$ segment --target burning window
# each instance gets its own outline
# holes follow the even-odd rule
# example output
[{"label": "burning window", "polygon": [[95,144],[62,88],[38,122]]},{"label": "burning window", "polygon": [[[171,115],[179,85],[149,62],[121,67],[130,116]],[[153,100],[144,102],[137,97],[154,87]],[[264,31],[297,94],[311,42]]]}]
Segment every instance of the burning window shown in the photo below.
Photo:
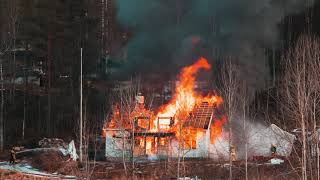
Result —
[{"label": "burning window", "polygon": [[135,146],[140,146],[138,147],[144,148],[144,146],[145,142],[143,137],[135,137]]},{"label": "burning window", "polygon": [[185,130],[184,131],[182,135],[182,142],[181,147],[184,149],[196,149],[197,147],[197,140],[196,142],[197,136],[197,130],[193,128],[189,128]]},{"label": "burning window", "polygon": [[167,142],[166,138],[162,137],[163,138],[160,138],[159,142],[160,140],[159,144],[160,146],[164,146],[168,143]]},{"label": "burning window", "polygon": [[196,143],[196,139],[193,137],[186,137],[184,140],[184,144],[183,148],[186,149],[196,149],[197,148]]},{"label": "burning window", "polygon": [[135,148],[137,153],[139,150],[139,154],[155,154],[157,152],[157,148],[158,144],[157,141],[158,141],[157,137],[148,137],[139,136],[135,137]]},{"label": "burning window", "polygon": [[173,117],[158,117],[158,126],[159,130],[166,130],[170,129],[170,127],[174,124],[174,120]]},{"label": "burning window", "polygon": [[155,154],[156,152],[156,145],[157,147],[154,137],[146,137],[146,145],[145,150],[146,148],[146,154]]},{"label": "burning window", "polygon": [[135,126],[141,128],[145,129],[149,129],[150,124],[149,119],[149,117],[135,117]]}]

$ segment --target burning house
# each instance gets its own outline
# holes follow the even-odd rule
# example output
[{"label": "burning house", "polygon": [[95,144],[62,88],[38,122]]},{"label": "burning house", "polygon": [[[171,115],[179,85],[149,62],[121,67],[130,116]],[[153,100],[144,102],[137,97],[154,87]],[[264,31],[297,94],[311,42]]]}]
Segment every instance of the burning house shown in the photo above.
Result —
[{"label": "burning house", "polygon": [[[146,109],[145,105],[144,96],[138,94],[135,98],[133,107],[128,107],[121,105],[114,104],[112,118],[106,122],[103,132],[106,139],[106,148],[105,155],[107,159],[148,157],[155,157],[159,158],[166,157],[179,158],[177,157],[197,158],[228,159],[230,146],[229,141],[228,132],[223,132],[222,127],[226,121],[225,117],[218,118],[217,110],[223,101],[222,98],[214,94],[202,95],[195,90],[195,75],[201,69],[209,70],[211,68],[206,59],[200,58],[197,62],[190,66],[184,67],[179,75],[175,90],[170,101],[166,104],[160,107],[157,112]],[[293,141],[293,137],[279,128],[271,128],[273,127],[253,133],[249,140],[255,143],[248,142],[249,151],[252,151],[254,155],[267,155],[271,144],[275,144],[279,145],[279,150],[287,152],[284,155],[290,154]],[[264,147],[263,151],[258,148],[255,147]],[[270,139],[271,135],[275,137]],[[278,131],[271,131],[275,129]]]},{"label": "burning house", "polygon": [[175,92],[168,104],[162,105],[156,113],[146,109],[144,105],[144,97],[140,94],[136,95],[135,106],[132,111],[121,112],[118,104],[114,106],[112,119],[106,125],[104,129],[104,135],[106,138],[106,157],[111,158],[148,156],[155,155],[159,157],[178,157],[182,154],[186,157],[201,157],[208,156],[208,150],[209,146],[221,132],[221,127],[224,121],[215,119],[215,110],[222,102],[222,98],[215,95],[202,96],[195,91],[195,75],[201,69],[209,70],[211,68],[206,59],[200,58],[195,64],[183,68],[180,74],[175,88]]}]

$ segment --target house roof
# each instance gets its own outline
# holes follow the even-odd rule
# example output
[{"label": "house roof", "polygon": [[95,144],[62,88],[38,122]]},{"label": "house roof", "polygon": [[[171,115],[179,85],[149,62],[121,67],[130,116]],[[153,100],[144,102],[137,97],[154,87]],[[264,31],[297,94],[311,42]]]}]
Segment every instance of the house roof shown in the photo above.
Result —
[{"label": "house roof", "polygon": [[202,102],[202,103],[195,107],[188,118],[185,122],[183,126],[186,127],[190,127],[199,128],[208,129],[211,117],[214,111],[215,106],[213,105],[211,105],[207,102]]}]

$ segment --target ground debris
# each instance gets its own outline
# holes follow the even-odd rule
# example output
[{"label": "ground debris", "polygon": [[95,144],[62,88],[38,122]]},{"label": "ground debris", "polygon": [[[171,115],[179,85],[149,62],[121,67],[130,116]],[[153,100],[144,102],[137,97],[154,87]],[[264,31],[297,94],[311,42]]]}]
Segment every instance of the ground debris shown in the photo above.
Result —
[{"label": "ground debris", "polygon": [[57,138],[44,138],[39,141],[38,145],[43,148],[65,148],[65,150],[68,146],[68,144],[61,139]]},{"label": "ground debris", "polygon": [[34,179],[41,180],[57,179],[61,179],[60,178],[56,178],[42,177],[33,175],[25,174],[9,170],[4,170],[0,169],[0,179],[11,180],[16,180],[20,179],[27,180],[36,180]]}]

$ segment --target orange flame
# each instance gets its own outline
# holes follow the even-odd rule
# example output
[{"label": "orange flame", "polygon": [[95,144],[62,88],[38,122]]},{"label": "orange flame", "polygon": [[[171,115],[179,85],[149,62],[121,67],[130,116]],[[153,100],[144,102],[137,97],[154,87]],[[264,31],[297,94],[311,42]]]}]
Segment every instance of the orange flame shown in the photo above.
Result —
[{"label": "orange flame", "polygon": [[[184,67],[179,75],[178,79],[178,83],[176,87],[175,92],[173,97],[168,104],[162,106],[156,116],[157,117],[156,122],[159,117],[176,117],[175,124],[179,124],[179,116],[181,119],[181,114],[185,118],[192,110],[197,103],[203,102],[207,102],[213,104],[220,105],[222,102],[222,98],[218,96],[212,95],[203,96],[199,94],[197,94],[194,88],[195,86],[195,75],[200,69],[209,70],[211,69],[211,66],[205,58],[201,57],[197,62],[190,66]],[[153,130],[157,130],[157,123],[154,123]]]},{"label": "orange flame", "polygon": [[222,125],[226,122],[226,118],[224,116],[223,118],[219,120],[215,120],[213,124],[211,126],[210,136],[210,140],[211,144],[214,144],[217,137],[221,136],[222,132]]},{"label": "orange flame", "polygon": [[[143,108],[143,105],[139,106],[136,106],[132,112],[126,112],[120,116],[119,106],[115,106],[113,110],[113,115],[111,121],[105,126],[108,128],[116,128],[118,124],[127,128],[128,129],[132,128],[132,119],[139,117],[149,117],[150,119],[146,120],[142,119],[137,122],[138,126],[147,131],[158,132],[164,131],[175,132],[176,138],[183,142],[182,147],[196,148],[196,138],[204,136],[204,129],[190,127],[186,127],[180,133],[177,129],[178,125],[183,125],[184,121],[189,117],[195,106],[203,102],[206,102],[211,105],[218,106],[223,102],[222,97],[211,94],[204,96],[195,91],[195,77],[199,70],[203,69],[207,71],[211,69],[211,66],[205,58],[201,57],[192,65],[184,67],[178,76],[178,79],[173,97],[168,103],[160,107],[155,117],[153,113]],[[210,135],[211,143],[214,143],[217,137],[221,136],[222,130],[222,126],[226,121],[225,117],[220,120],[212,120]],[[152,138],[146,138],[144,143],[140,138],[140,144],[145,144],[147,150],[151,153],[152,147],[156,143],[152,143]],[[160,139],[160,145],[165,144],[165,139]],[[174,124],[171,126],[172,120]]]}]

